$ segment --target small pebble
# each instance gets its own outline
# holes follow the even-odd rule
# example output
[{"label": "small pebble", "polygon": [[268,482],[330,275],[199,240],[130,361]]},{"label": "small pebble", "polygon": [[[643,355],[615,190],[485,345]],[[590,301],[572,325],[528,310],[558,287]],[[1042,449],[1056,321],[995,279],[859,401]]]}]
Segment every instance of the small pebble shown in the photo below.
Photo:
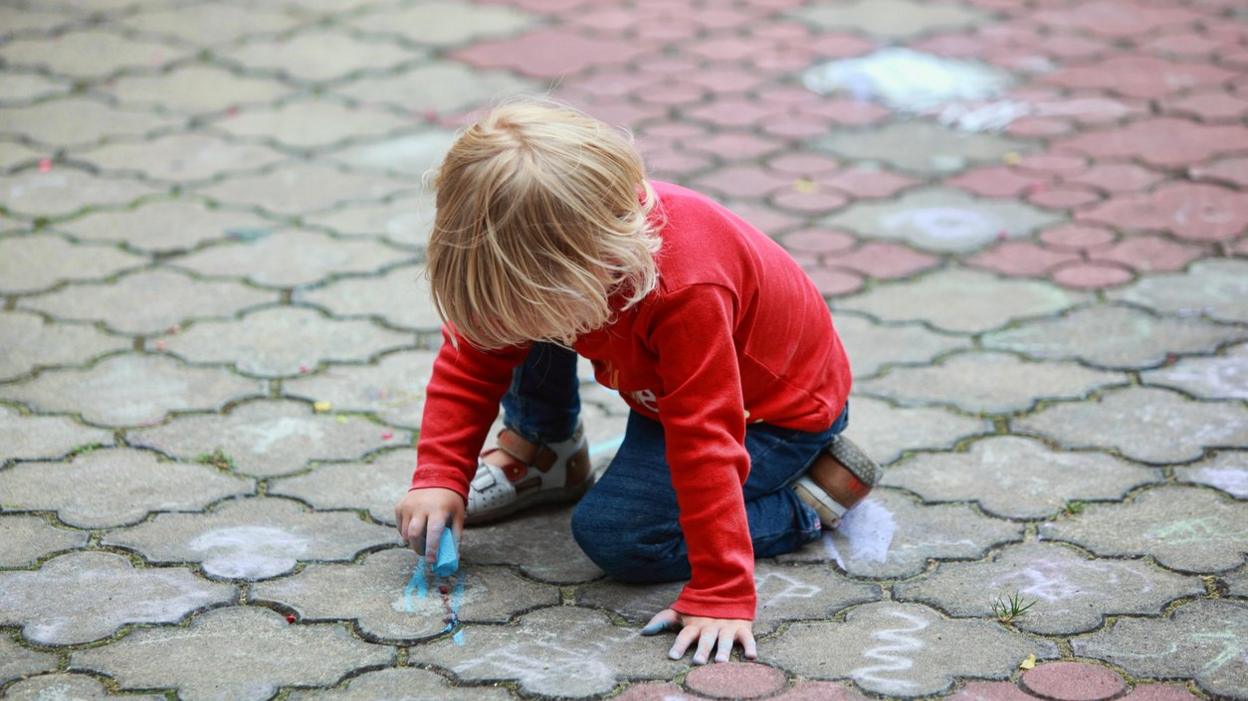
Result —
[{"label": "small pebble", "polygon": [[231,104],[226,110],[226,112],[229,117],[233,117],[237,115],[239,110],[237,106]]},{"label": "small pebble", "polygon": [[158,351],[164,351],[166,348],[166,342],[163,340],[157,340],[155,343],[155,349]]},{"label": "small pebble", "polygon": [[313,404],[313,408],[315,412],[319,413],[323,413],[328,412],[332,409],[332,404],[328,401],[320,400],[322,401],[317,401]]},{"label": "small pebble", "polygon": [[309,370],[308,366],[306,365],[301,364],[298,369],[299,373],[302,374],[306,374],[310,371]]},{"label": "small pebble", "polygon": [[393,433],[389,432],[383,432],[381,435],[381,439],[385,441],[390,441],[393,437]]},{"label": "small pebble", "polygon": [[291,624],[295,623],[296,619],[295,615],[291,614],[287,614],[286,617],[287,622]]},{"label": "small pebble", "polygon": [[443,584],[444,585],[439,585],[439,592],[442,594],[448,594],[449,592],[449,588],[447,585]]},{"label": "small pebble", "polygon": [[800,193],[807,194],[814,193],[817,189],[817,184],[812,180],[804,178],[799,178],[794,181],[793,186],[796,191]]},{"label": "small pebble", "polygon": [[52,168],[52,160],[49,158],[42,158],[38,163],[38,171],[44,173],[49,172]]},{"label": "small pebble", "polygon": [[1006,164],[1012,166],[1017,165],[1021,162],[1022,158],[1018,153],[1014,152],[1009,152],[1004,155],[1003,160]]},{"label": "small pebble", "polygon": [[1006,240],[1009,235],[1007,230],[1002,229],[997,232],[997,240]]}]

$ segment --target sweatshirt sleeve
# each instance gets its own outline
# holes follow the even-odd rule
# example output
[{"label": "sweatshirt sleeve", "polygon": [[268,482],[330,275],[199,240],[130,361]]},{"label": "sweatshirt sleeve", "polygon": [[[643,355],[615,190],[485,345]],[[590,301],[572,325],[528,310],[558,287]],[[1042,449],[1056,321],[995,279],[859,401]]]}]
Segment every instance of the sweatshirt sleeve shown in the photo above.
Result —
[{"label": "sweatshirt sleeve", "polygon": [[736,301],[729,289],[713,284],[698,284],[668,294],[652,317],[649,339],[658,356],[658,371],[663,388],[657,404],[665,435],[667,458],[680,512],[679,522],[686,540],[692,576],[672,607],[680,613],[721,618],[754,619],[756,605],[753,553],[742,489],[749,472],[749,456],[744,446],[745,418],[738,359],[733,337]]},{"label": "sweatshirt sleeve", "polygon": [[444,342],[435,360],[431,378],[428,384],[417,449],[417,464],[410,488],[442,487],[455,491],[466,500],[470,481],[476,471],[477,459],[491,424],[497,415],[500,401],[510,384],[513,370],[525,359],[529,347],[517,346],[494,351],[481,351],[460,336],[457,349],[452,343],[453,329],[443,326]]}]

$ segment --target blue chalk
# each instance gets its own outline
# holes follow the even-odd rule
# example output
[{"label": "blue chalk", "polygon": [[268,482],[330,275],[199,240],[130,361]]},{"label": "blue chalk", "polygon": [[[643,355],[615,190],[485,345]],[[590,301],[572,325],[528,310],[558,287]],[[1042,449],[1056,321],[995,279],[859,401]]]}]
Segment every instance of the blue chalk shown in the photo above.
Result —
[{"label": "blue chalk", "polygon": [[438,549],[437,558],[433,571],[438,577],[449,577],[457,572],[459,564],[459,558],[452,528],[447,527],[442,533]]}]

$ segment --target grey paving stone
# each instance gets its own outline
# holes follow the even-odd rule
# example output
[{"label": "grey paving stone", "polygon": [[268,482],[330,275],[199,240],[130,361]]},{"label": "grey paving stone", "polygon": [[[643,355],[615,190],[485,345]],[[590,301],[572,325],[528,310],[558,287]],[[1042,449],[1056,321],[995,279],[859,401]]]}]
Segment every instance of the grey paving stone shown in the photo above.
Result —
[{"label": "grey paving stone", "polygon": [[383,523],[395,525],[394,508],[398,501],[404,497],[409,487],[416,464],[416,452],[410,448],[386,453],[367,463],[359,462],[318,465],[309,473],[275,479],[269,482],[268,494],[296,497],[309,503],[318,510],[337,509],[367,510],[372,518]]},{"label": "grey paving stone", "polygon": [[1220,356],[1182,359],[1177,364],[1140,374],[1144,383],[1173,387],[1207,399],[1231,399],[1248,400],[1248,343],[1231,348]]},{"label": "grey paving stone", "polygon": [[193,610],[210,604],[230,601],[237,593],[232,585],[204,581],[184,568],[159,568],[135,569],[127,557],[110,552],[75,552],[52,558],[36,571],[0,572],[0,624],[22,626],[22,634],[27,640],[44,645],[80,644],[109,637],[123,625],[135,623],[174,623]]},{"label": "grey paving stone", "polygon": [[0,683],[26,675],[45,671],[54,670],[57,666],[57,656],[53,653],[32,650],[22,647],[7,634],[0,635]]},{"label": "grey paving stone", "polygon": [[49,171],[27,170],[14,175],[0,177],[0,197],[11,215],[30,219],[41,217],[59,217],[71,215],[85,208],[102,206],[121,207],[134,202],[142,197],[158,194],[163,190],[132,181],[98,177],[76,168],[54,165]]},{"label": "grey paving stone", "polygon": [[432,197],[421,195],[414,197],[401,197],[391,202],[378,204],[347,205],[330,212],[308,217],[304,220],[313,225],[326,227],[340,234],[355,235],[379,235],[396,244],[421,249],[425,248],[434,221],[435,209]]},{"label": "grey paving stone", "polygon": [[1206,448],[1248,446],[1248,409],[1241,404],[1226,402],[1219,403],[1193,401],[1171,390],[1133,386],[1123,389],[1106,391],[1098,400],[1050,405],[1031,416],[1013,421],[1014,430],[1048,436],[1069,447],[1091,447],[1114,448],[1127,457],[1149,463],[1185,462],[1199,458]]},{"label": "grey paving stone", "polygon": [[8,170],[24,164],[36,163],[48,155],[49,149],[37,149],[14,142],[2,142],[0,146],[0,170]]},{"label": "grey paving stone", "polygon": [[123,448],[97,450],[77,456],[68,462],[22,463],[0,472],[0,483],[4,488],[6,509],[54,511],[62,522],[82,528],[104,528],[140,521],[150,512],[201,509],[211,502],[228,496],[252,493],[256,489],[252,480],[225,474],[205,466],[158,461],[153,453]]},{"label": "grey paving stone", "polygon": [[291,93],[293,88],[277,81],[253,75],[243,75],[215,66],[194,63],[180,66],[166,73],[121,76],[108,88],[123,104],[184,114],[200,114],[227,110],[232,107],[266,104]]},{"label": "grey paving stone", "polygon": [[46,38],[17,39],[6,43],[0,50],[0,54],[11,66],[45,68],[54,73],[82,79],[100,79],[125,68],[155,68],[187,55],[188,51],[157,41],[128,37],[103,29],[90,28],[67,32],[57,38],[56,51],[49,51]]},{"label": "grey paving stone", "polygon": [[509,7],[489,5],[479,5],[448,0],[435,0],[420,5],[397,7],[381,6],[357,16],[348,22],[353,26],[366,31],[384,34],[397,34],[414,43],[435,46],[449,46],[475,40],[512,34],[531,25],[535,19],[527,13]]},{"label": "grey paving stone", "polygon": [[[38,367],[45,367],[82,364],[99,355],[129,348],[133,344],[127,339],[108,335],[88,326],[48,322],[34,314],[22,311],[0,311],[0,381],[16,379]],[[0,457],[5,453],[0,447]],[[0,418],[4,414],[0,408]]]},{"label": "grey paving stone", "polygon": [[[212,209],[199,199],[183,198],[150,202],[131,210],[94,212],[59,225],[59,229],[83,240],[109,242],[123,242],[134,248],[151,252],[170,253],[191,249],[205,241],[246,238],[266,235],[271,229],[272,223],[251,213],[228,210]],[[177,222],[177,226],[171,226],[169,222]]]},{"label": "grey paving stone", "polygon": [[[756,636],[772,632],[781,621],[826,618],[849,606],[879,600],[882,595],[878,586],[853,581],[832,569],[822,565],[780,565],[767,561],[758,561],[755,567],[755,581],[758,603],[753,631]],[[684,584],[680,582],[654,585],[626,584],[607,579],[579,588],[576,600],[578,604],[605,608],[640,626],[645,624],[654,615],[674,602]]]},{"label": "grey paving stone", "polygon": [[842,313],[835,316],[834,324],[845,348],[849,355],[855,379],[876,374],[884,366],[894,364],[917,364],[930,362],[936,356],[951,350],[969,347],[969,341],[963,337],[936,333],[916,324],[896,325],[878,324],[862,317],[848,313]]},{"label": "grey paving stone", "polygon": [[254,607],[217,608],[194,618],[188,627],[144,628],[111,645],[77,651],[71,655],[71,668],[96,670],[112,676],[123,689],[177,688],[179,698],[189,701],[260,700],[270,698],[283,685],[322,686],[336,683],[345,673],[360,667],[389,664],[394,658],[393,648],[366,643],[352,637],[343,624],[289,625],[282,615],[269,609]]},{"label": "grey paving stone", "polygon": [[270,148],[256,144],[240,144],[201,134],[173,134],[135,143],[113,143],[75,155],[105,171],[129,174],[140,174],[150,178],[178,182],[190,182],[206,180],[222,174],[259,169],[282,161],[287,157]]},{"label": "grey paving stone", "polygon": [[144,335],[159,334],[174,326],[198,319],[231,317],[244,308],[280,300],[275,292],[263,291],[231,281],[199,281],[181,273],[159,269],[136,272],[107,283],[69,285],[54,292],[21,300],[21,307],[40,311],[62,320],[102,322],[109,329],[123,334]]},{"label": "grey paving stone", "polygon": [[523,693],[578,698],[603,694],[614,687],[618,678],[641,679],[670,678],[686,667],[686,663],[668,660],[666,653],[671,641],[664,637],[642,638],[637,630],[614,627],[603,613],[574,607],[555,607],[536,610],[521,617],[518,628],[489,626],[467,626],[462,647],[447,639],[411,648],[408,657],[418,664],[435,664],[449,670],[462,680],[515,680]]},{"label": "grey paving stone", "polygon": [[329,319],[310,309],[294,307],[270,307],[251,312],[239,320],[199,322],[183,332],[165,339],[167,350],[195,363],[230,363],[242,372],[272,377],[298,374],[301,367],[312,368],[323,362],[342,362],[365,361],[380,352],[414,344],[414,337],[410,334],[387,330],[369,321],[340,321]]},{"label": "grey paving stone", "polygon": [[47,289],[65,281],[90,280],[104,278],[123,270],[137,267],[147,263],[145,258],[108,246],[72,244],[61,237],[46,234],[0,239],[0,292],[29,293]]},{"label": "grey paving stone", "polygon": [[68,14],[47,8],[14,5],[0,8],[0,33],[6,36],[20,34],[51,31],[71,23],[75,19]]},{"label": "grey paving stone", "polygon": [[94,99],[79,97],[40,102],[29,106],[0,109],[0,133],[19,135],[52,147],[70,147],[94,144],[102,139],[123,137],[136,138],[163,127],[167,128],[176,124],[173,120],[145,111],[114,107]]},{"label": "grey paving stone", "polygon": [[1181,481],[1207,485],[1221,490],[1239,499],[1248,499],[1248,454],[1243,452],[1225,451],[1197,463],[1173,468],[1177,478]]},{"label": "grey paving stone", "polygon": [[1241,569],[1238,573],[1224,578],[1229,586],[1229,593],[1236,596],[1244,597],[1248,597],[1248,567]]},{"label": "grey paving stone", "polygon": [[981,199],[954,188],[925,188],[904,193],[895,200],[859,202],[822,220],[824,226],[849,228],[866,238],[896,240],[927,250],[963,253],[976,250],[1002,238],[1020,238],[1061,219],[1055,215],[1014,199]]},{"label": "grey paving stone", "polygon": [[961,269],[947,269],[934,272],[914,281],[882,284],[856,296],[836,300],[835,308],[864,312],[886,321],[924,321],[938,328],[956,332],[973,333],[992,330],[1012,320],[1053,314],[1086,299],[1085,295],[1064,290],[1046,282],[1030,280],[1003,279],[984,272]]},{"label": "grey paving stone", "polygon": [[[98,680],[85,674],[65,673],[59,673],[35,677],[18,682],[6,690],[5,698],[17,701],[52,701],[62,699],[68,701],[90,701],[103,700],[116,697],[109,695],[103,684]],[[136,701],[157,701],[166,697],[154,695],[125,696]]]},{"label": "grey paving stone", "polygon": [[573,539],[570,528],[571,506],[557,509],[546,508],[527,511],[519,515],[490,525],[464,529],[461,555],[467,562],[485,565],[515,565],[526,574],[538,580],[561,584],[572,584],[590,581],[603,575],[602,571],[587,558]]},{"label": "grey paving stone", "polygon": [[1204,593],[1204,584],[1198,577],[1185,577],[1153,567],[1141,560],[1108,560],[1088,559],[1069,548],[1054,544],[1028,543],[1009,547],[989,562],[943,562],[936,571],[918,579],[895,584],[894,598],[937,606],[954,616],[993,618],[993,603],[1017,595],[1034,606],[1012,622],[1021,629],[1043,634],[1066,635],[1089,631],[1101,625],[1105,616],[1122,614],[1159,615],[1167,603],[1182,596],[1196,596]]},{"label": "grey paving stone", "polygon": [[1110,291],[1107,296],[1153,308],[1158,311],[1174,313],[1186,316],[1203,315],[1216,320],[1243,323],[1248,322],[1248,306],[1242,302],[1248,295],[1248,261],[1233,259],[1209,259],[1192,264],[1185,272],[1150,275],[1118,290]]},{"label": "grey paving stone", "polygon": [[981,558],[989,548],[1002,543],[1021,540],[1023,525],[984,517],[965,505],[921,505],[892,490],[876,488],[869,497],[847,513],[836,530],[824,532],[822,540],[778,559],[782,561],[817,562],[833,562],[854,577],[893,578],[913,576],[923,571],[928,560]]},{"label": "grey paving stone", "polygon": [[237,137],[253,140],[271,141],[297,149],[313,149],[331,145],[355,138],[388,134],[410,126],[411,122],[385,111],[371,108],[352,108],[326,98],[309,98],[276,105],[251,109],[234,116],[228,116],[214,123],[215,128]]},{"label": "grey paving stone", "polygon": [[[366,143],[337,150],[328,154],[328,158],[356,170],[395,173],[424,185],[426,174],[439,166],[454,140],[454,132],[436,129]],[[413,90],[404,94],[423,94],[422,90]],[[432,199],[429,205],[432,209]]]},{"label": "grey paving stone", "polygon": [[1241,601],[1217,600],[1198,600],[1180,607],[1171,617],[1156,619],[1122,619],[1111,629],[1102,630],[1090,636],[1071,642],[1076,655],[1106,660],[1139,677],[1156,678],[1195,678],[1196,683],[1208,693],[1234,699],[1248,698],[1248,659],[1242,654],[1248,642],[1248,605]]},{"label": "grey paving stone", "polygon": [[260,33],[276,33],[296,27],[300,20],[288,14],[252,7],[194,5],[181,7],[162,7],[158,5],[146,7],[140,12],[128,15],[121,21],[121,25],[140,31],[163,35],[184,42],[201,46],[211,46],[234,41],[245,36]]},{"label": "grey paving stone", "polygon": [[855,395],[849,402],[850,422],[845,434],[858,444],[874,459],[882,464],[894,462],[906,451],[948,449],[962,438],[993,432],[990,420],[961,415],[939,408],[898,408],[876,399]]},{"label": "grey paving stone", "polygon": [[381,71],[412,62],[424,57],[424,52],[406,50],[389,42],[369,41],[355,38],[342,31],[318,28],[302,32],[291,38],[249,43],[229,51],[228,60],[249,69],[273,72],[301,81],[323,82],[341,78],[360,70]]},{"label": "grey paving stone", "polygon": [[419,427],[424,408],[425,388],[431,376],[436,352],[423,350],[408,350],[386,355],[374,364],[363,366],[331,366],[314,375],[304,376],[284,381],[283,390],[287,395],[314,401],[328,401],[336,411],[374,413],[382,420],[393,425],[415,428]]},{"label": "grey paving stone", "polygon": [[838,29],[849,29],[886,38],[903,39],[938,30],[956,28],[978,23],[984,19],[983,12],[966,7],[955,5],[918,3],[912,0],[859,0],[851,4],[836,6],[812,6],[790,13],[795,16],[810,22],[825,30]]},{"label": "grey paving stone", "polygon": [[0,406],[0,462],[11,459],[27,460],[56,458],[64,455],[79,447],[90,445],[104,446],[113,444],[113,434],[109,431],[81,426],[64,417],[24,416],[12,408]]},{"label": "grey paving stone", "polygon": [[326,211],[341,203],[351,201],[379,201],[387,197],[417,190],[420,186],[418,182],[408,182],[379,175],[350,173],[320,163],[293,163],[280,166],[270,173],[233,177],[223,182],[196,189],[198,193],[217,201],[236,206],[251,206],[282,216],[300,215]]},{"label": "grey paving stone", "polygon": [[1009,413],[1027,411],[1043,399],[1075,399],[1085,397],[1092,391],[1107,385],[1124,384],[1129,380],[1125,374],[1087,369],[1073,362],[1051,363],[1026,362],[1011,354],[998,352],[970,351],[946,357],[935,365],[895,368],[883,376],[857,383],[856,391],[882,396],[904,403],[935,403],[951,405],[972,413]]},{"label": "grey paving stone", "polygon": [[402,260],[410,255],[378,242],[363,240],[337,240],[322,234],[303,231],[276,231],[261,228],[240,230],[241,241],[206,248],[175,260],[172,264],[208,276],[240,277],[260,285],[279,287],[290,287],[314,283],[335,274],[372,272],[382,267]]},{"label": "grey paving stone", "polygon": [[87,541],[88,533],[52,526],[39,516],[18,514],[0,515],[0,567],[29,567],[39,558],[49,553],[84,546]]},{"label": "grey paving stone", "polygon": [[1030,653],[1039,658],[1057,657],[1056,647],[1050,642],[1031,639],[1006,630],[988,621],[947,619],[925,605],[884,602],[857,607],[848,614],[845,623],[827,621],[795,623],[776,640],[760,648],[760,658],[803,676],[821,679],[853,679],[862,689],[891,697],[911,697],[937,694],[950,689],[956,676],[986,679],[1006,679]]},{"label": "grey paving stone", "polygon": [[348,681],[344,689],[322,690],[295,690],[287,697],[293,701],[329,700],[336,701],[374,701],[381,698],[408,701],[507,701],[512,698],[506,689],[495,687],[454,687],[444,678],[433,672],[416,668],[406,667],[378,670],[365,673]]},{"label": "grey paving stone", "polygon": [[362,550],[401,542],[395,528],[366,523],[354,514],[346,512],[321,513],[305,511],[299,504],[283,499],[253,498],[224,502],[211,513],[162,513],[139,525],[110,532],[102,541],[106,544],[135,548],[151,561],[189,563],[200,562],[208,576],[230,579],[262,579],[289,573],[298,561],[350,561]]},{"label": "grey paving stone", "polygon": [[[882,161],[900,169],[923,175],[935,175],[959,171],[971,165],[1000,162],[1008,153],[1023,153],[1035,150],[1035,146],[1029,142],[988,133],[966,132],[924,121],[891,122],[869,131],[841,130],[813,142],[815,147],[832,153],[843,158],[857,160]],[[939,190],[952,196],[954,190]],[[1028,207],[1024,207],[1021,211],[1033,211]],[[946,216],[953,216],[955,212],[947,212]]]},{"label": "grey paving stone", "polygon": [[1044,524],[1040,531],[1041,538],[1074,542],[1102,556],[1128,556],[1151,555],[1163,566],[1185,572],[1214,572],[1233,569],[1245,560],[1244,542],[1248,542],[1248,506],[1228,499],[1210,490],[1178,486],[1163,486],[1143,492],[1130,503],[1105,505],[1089,504],[1078,517]]},{"label": "grey paving stone", "polygon": [[1122,499],[1129,490],[1139,485],[1161,480],[1160,470],[1135,465],[1102,453],[1054,451],[1039,441],[1015,436],[993,436],[976,441],[966,453],[921,453],[886,470],[881,483],[910,489],[930,502],[976,500],[985,511],[1007,518],[1042,518],[1058,514],[1069,501]]},{"label": "grey paving stone", "polygon": [[320,305],[337,317],[350,316],[377,316],[394,326],[424,331],[437,331],[443,324],[433,304],[424,266],[405,266],[395,268],[378,277],[342,279],[312,290],[301,291],[297,296],[297,301]]},{"label": "grey paving stone", "polygon": [[[413,640],[435,636],[447,630],[446,618],[454,614],[464,623],[492,622],[504,623],[518,612],[538,606],[555,606],[561,601],[558,587],[535,583],[520,577],[504,567],[465,566],[451,578],[437,578],[427,566],[416,569],[419,558],[410,548],[399,548],[366,555],[361,563],[345,565],[310,564],[301,574],[255,585],[253,589],[255,598],[282,602],[295,608],[301,617],[314,620],[331,619],[353,619],[367,636],[389,640]],[[449,588],[446,596],[439,593],[442,586]]]},{"label": "grey paving stone", "polygon": [[369,452],[391,445],[411,444],[411,436],[361,419],[342,421],[329,414],[318,414],[307,404],[285,401],[257,401],[239,405],[226,415],[199,415],[179,417],[163,426],[127,433],[129,445],[154,448],[184,460],[193,460],[200,455],[220,450],[231,459],[235,471],[249,475],[267,477],[295,472],[306,468],[309,462],[357,459]]},{"label": "grey paving stone", "polygon": [[1014,327],[991,332],[983,336],[984,347],[1012,351],[1043,359],[1076,359],[1099,366],[1126,369],[1136,369],[1154,366],[1164,361],[1168,354],[1210,352],[1222,344],[1248,335],[1244,330],[1192,318],[1159,317],[1134,308],[1115,305],[1097,305],[1078,309],[1060,317],[1030,321]]},{"label": "grey paving stone", "polygon": [[263,394],[264,384],[255,380],[248,380],[218,368],[194,368],[168,357],[130,354],[110,357],[87,369],[45,371],[32,381],[0,386],[0,397],[25,403],[36,411],[80,414],[87,421],[109,426],[140,426],[158,423],[171,411],[216,410],[230,400]]},{"label": "grey paving stone", "polygon": [[[531,94],[540,90],[541,83],[515,76],[508,72],[489,70],[474,70],[453,61],[436,61],[420,65],[397,75],[359,79],[335,88],[335,92],[363,102],[379,102],[420,115],[430,110],[440,113],[453,113],[518,94]],[[414,29],[423,25],[406,25]]]}]

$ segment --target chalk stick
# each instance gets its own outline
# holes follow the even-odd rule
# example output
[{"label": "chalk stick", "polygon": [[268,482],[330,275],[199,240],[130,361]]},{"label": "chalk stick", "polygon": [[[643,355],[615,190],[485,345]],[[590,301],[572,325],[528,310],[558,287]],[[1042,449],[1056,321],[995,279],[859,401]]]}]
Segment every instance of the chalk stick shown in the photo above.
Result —
[{"label": "chalk stick", "polygon": [[459,565],[459,558],[452,528],[447,527],[442,533],[438,549],[437,558],[434,568],[435,575],[442,577],[447,577],[456,573]]}]

